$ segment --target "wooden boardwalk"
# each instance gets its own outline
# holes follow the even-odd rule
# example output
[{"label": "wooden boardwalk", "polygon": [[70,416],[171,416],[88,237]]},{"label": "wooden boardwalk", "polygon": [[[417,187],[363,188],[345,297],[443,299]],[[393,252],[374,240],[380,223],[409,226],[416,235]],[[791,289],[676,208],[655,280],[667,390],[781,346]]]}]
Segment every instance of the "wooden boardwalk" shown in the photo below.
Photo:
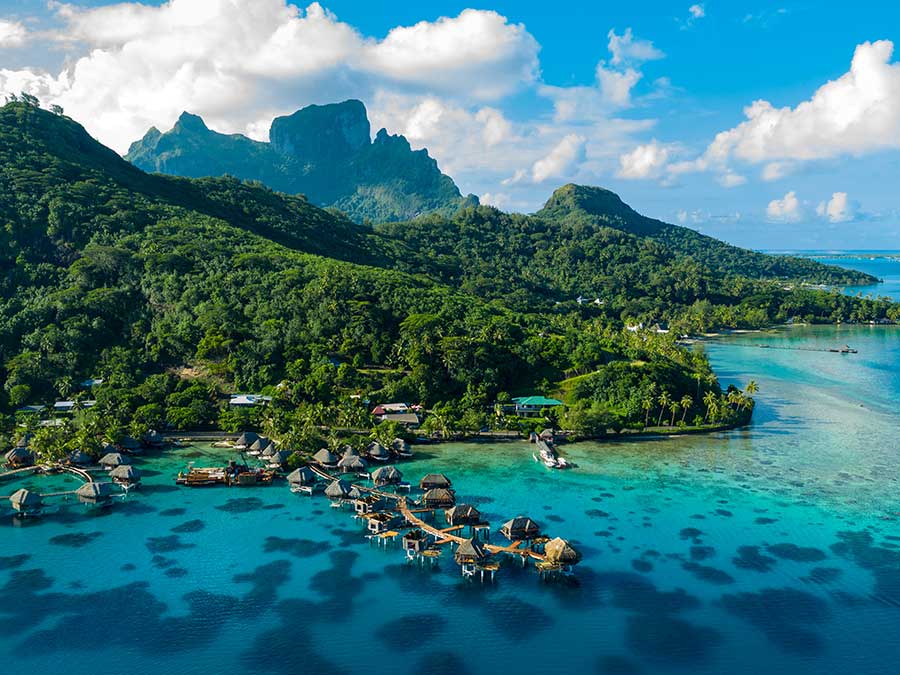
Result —
[{"label": "wooden boardwalk", "polygon": [[[94,483],[93,476],[86,470],[76,467],[59,464],[46,464],[42,465],[36,465],[13,470],[0,474],[0,479],[4,479],[8,477],[24,474],[28,472],[40,472],[44,473],[61,472],[69,473],[78,477],[88,483]],[[42,493],[40,496],[44,498],[66,496],[75,494],[75,490],[50,493]],[[7,500],[11,498],[11,495],[0,496],[0,500]]]},{"label": "wooden boardwalk", "polygon": [[[427,512],[432,513],[438,509],[412,508],[407,497],[361,485],[356,485],[357,490],[395,501],[399,511],[409,526],[420,529],[435,538],[435,543],[439,545],[448,544],[461,544],[467,538],[454,534],[465,526],[459,526],[441,529],[422,520],[417,514]],[[539,562],[546,561],[546,555],[534,551],[529,548],[522,548],[523,541],[515,541],[506,546],[502,546],[486,543],[485,548],[493,554],[512,554],[520,556],[524,559],[529,557]],[[337,479],[320,466],[313,463],[308,466],[319,476],[325,480],[332,481]]]}]

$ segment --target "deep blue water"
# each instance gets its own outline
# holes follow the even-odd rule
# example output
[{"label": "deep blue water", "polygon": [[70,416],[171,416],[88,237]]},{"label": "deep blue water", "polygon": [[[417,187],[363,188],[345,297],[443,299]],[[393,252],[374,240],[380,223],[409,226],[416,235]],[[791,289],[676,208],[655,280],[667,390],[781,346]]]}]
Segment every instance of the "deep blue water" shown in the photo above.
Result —
[{"label": "deep blue water", "polygon": [[[893,673],[900,658],[900,411],[900,328],[802,327],[736,337],[729,343],[705,347],[725,383],[759,382],[758,406],[752,428],[731,433],[643,442],[586,443],[565,448],[578,470],[551,473],[532,461],[528,444],[460,444],[421,448],[417,459],[399,466],[412,481],[435,468],[451,476],[462,500],[475,502],[494,526],[519,513],[533,516],[551,534],[570,538],[585,553],[574,585],[542,584],[532,569],[504,565],[494,586],[464,582],[447,554],[435,572],[405,566],[399,550],[371,548],[349,513],[329,508],[325,499],[294,496],[285,487],[191,490],[174,486],[172,477],[188,462],[218,464],[223,452],[201,447],[180,449],[141,460],[146,486],[102,515],[62,501],[40,521],[18,525],[5,508],[0,519],[0,660],[6,673],[235,673],[493,673],[509,670],[532,673]],[[36,478],[0,484],[0,495],[26,484],[45,492],[75,485],[74,478]],[[831,346],[847,342],[860,350],[855,356],[755,346]]]},{"label": "deep blue water", "polygon": [[836,266],[862,271],[881,279],[883,283],[867,286],[860,286],[845,288],[844,292],[853,295],[879,297],[886,296],[900,301],[900,252],[869,251],[850,254],[844,254],[839,257],[832,255],[822,254],[810,255],[817,261]]}]

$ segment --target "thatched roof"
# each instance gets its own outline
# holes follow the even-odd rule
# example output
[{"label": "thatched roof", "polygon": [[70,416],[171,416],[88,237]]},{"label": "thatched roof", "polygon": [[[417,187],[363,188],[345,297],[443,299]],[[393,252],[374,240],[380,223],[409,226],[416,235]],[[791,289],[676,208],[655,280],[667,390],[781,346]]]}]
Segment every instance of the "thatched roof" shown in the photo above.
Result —
[{"label": "thatched roof", "polygon": [[500,529],[501,534],[502,534],[512,541],[526,539],[532,539],[538,537],[541,532],[540,528],[537,523],[528,517],[519,516],[503,524]]},{"label": "thatched roof", "polygon": [[310,485],[315,483],[317,479],[317,475],[307,465],[294,470],[287,477],[288,482],[295,485]]},{"label": "thatched roof", "polygon": [[341,447],[342,457],[355,456],[360,456],[359,451],[355,448],[348,444]]},{"label": "thatched roof", "polygon": [[352,499],[359,499],[363,497],[363,494],[356,485],[351,485],[350,489],[347,496]]},{"label": "thatched roof", "polygon": [[260,452],[261,456],[265,457],[269,457],[274,456],[277,452],[276,444],[271,440],[266,447]]},{"label": "thatched roof", "polygon": [[277,462],[282,465],[286,463],[293,453],[288,450],[279,450],[272,455],[267,457],[270,462]]},{"label": "thatched roof", "polygon": [[395,438],[391,443],[392,449],[397,452],[409,452],[409,443],[405,440],[401,438]]},{"label": "thatched roof", "polygon": [[358,456],[354,455],[346,455],[340,459],[337,464],[339,468],[351,471],[361,471],[366,468],[366,464],[364,460]]},{"label": "thatched roof", "polygon": [[399,483],[402,479],[402,474],[395,466],[382,466],[375,470],[372,475],[374,482],[379,485],[387,485]]},{"label": "thatched roof", "polygon": [[33,438],[34,434],[29,432],[24,434],[20,436],[16,442],[15,447],[22,448],[26,448],[29,444]]},{"label": "thatched roof", "polygon": [[111,485],[108,483],[102,483],[92,482],[81,485],[76,491],[76,495],[83,500],[97,500],[108,499],[112,495]]},{"label": "thatched roof", "polygon": [[141,474],[140,470],[135,467],[130,465],[123,464],[116,467],[110,471],[110,477],[117,480],[126,480],[136,482],[140,480]]},{"label": "thatched roof", "polygon": [[370,444],[367,449],[367,452],[370,457],[377,459],[386,459],[390,457],[389,451],[382,445],[377,441]]},{"label": "thatched roof", "polygon": [[427,490],[433,488],[450,488],[452,484],[449,478],[448,478],[443,474],[435,473],[431,473],[422,478],[420,482],[420,489]]},{"label": "thatched roof", "polygon": [[326,448],[322,448],[313,455],[313,459],[320,464],[327,466],[333,466],[337,464],[338,458]]},{"label": "thatched roof", "polygon": [[5,459],[9,464],[28,465],[33,463],[35,459],[35,455],[27,447],[15,447],[5,454]]},{"label": "thatched roof", "polygon": [[255,432],[243,432],[238,438],[235,445],[248,446],[254,443],[260,436]]},{"label": "thatched roof", "polygon": [[455,505],[455,497],[453,492],[445,488],[434,488],[425,492],[422,499],[427,506],[448,507]]},{"label": "thatched roof", "polygon": [[554,431],[548,428],[541,431],[539,437],[544,440],[553,440],[555,436]]},{"label": "thatched roof", "polygon": [[127,465],[131,463],[131,460],[126,456],[117,452],[109,453],[101,457],[98,463],[103,466],[110,467],[115,467],[121,465]]},{"label": "thatched roof", "polygon": [[475,539],[467,539],[461,542],[454,553],[454,559],[458,564],[467,563],[477,563],[484,562],[488,558],[490,554],[481,542]]},{"label": "thatched roof", "polygon": [[546,557],[549,562],[573,565],[578,563],[582,558],[581,553],[574,548],[569,542],[558,537],[545,544],[545,553]]},{"label": "thatched roof", "polygon": [[459,504],[447,510],[446,514],[447,520],[455,524],[466,523],[478,523],[481,519],[481,515],[477,508],[471,505],[465,504]]},{"label": "thatched roof", "polygon": [[248,447],[249,450],[257,451],[261,451],[267,447],[269,443],[269,439],[264,436],[258,436]]},{"label": "thatched roof", "polygon": [[12,508],[18,511],[23,511],[32,509],[36,509],[42,506],[42,498],[40,494],[21,488],[12,494],[9,499]]},{"label": "thatched roof", "polygon": [[325,491],[325,495],[330,498],[334,499],[349,498],[352,486],[349,482],[342,480],[335,480],[326,487]]}]

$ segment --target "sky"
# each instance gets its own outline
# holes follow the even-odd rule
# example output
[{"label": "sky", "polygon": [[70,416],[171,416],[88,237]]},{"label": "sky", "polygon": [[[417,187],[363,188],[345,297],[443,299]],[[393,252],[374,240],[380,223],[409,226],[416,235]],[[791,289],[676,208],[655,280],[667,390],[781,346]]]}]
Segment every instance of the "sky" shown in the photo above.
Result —
[{"label": "sky", "polygon": [[605,186],[646,215],[693,228],[737,244],[759,249],[900,249],[900,56],[893,53],[900,20],[900,4],[879,2],[732,2],[648,1],[636,3],[488,0],[484,3],[335,0],[296,4],[281,0],[175,0],[151,2],[0,0],[0,96],[25,91],[62,107],[100,141],[123,153],[152,126],[167,131],[183,110],[201,115],[212,129],[266,140],[271,119],[308,105],[357,98],[365,102],[373,128],[406,135],[414,148],[426,148],[464,192],[507,211],[535,212],[557,187],[568,182]]}]

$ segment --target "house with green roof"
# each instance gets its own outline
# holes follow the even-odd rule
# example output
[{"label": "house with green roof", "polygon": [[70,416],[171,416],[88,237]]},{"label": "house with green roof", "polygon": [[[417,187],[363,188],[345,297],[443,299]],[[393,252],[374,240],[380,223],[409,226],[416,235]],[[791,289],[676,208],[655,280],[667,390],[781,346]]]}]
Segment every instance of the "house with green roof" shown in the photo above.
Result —
[{"label": "house with green roof", "polygon": [[562,401],[538,395],[522,397],[513,398],[512,401],[515,406],[515,415],[522,417],[541,417],[548,408],[550,408],[563,405]]}]

